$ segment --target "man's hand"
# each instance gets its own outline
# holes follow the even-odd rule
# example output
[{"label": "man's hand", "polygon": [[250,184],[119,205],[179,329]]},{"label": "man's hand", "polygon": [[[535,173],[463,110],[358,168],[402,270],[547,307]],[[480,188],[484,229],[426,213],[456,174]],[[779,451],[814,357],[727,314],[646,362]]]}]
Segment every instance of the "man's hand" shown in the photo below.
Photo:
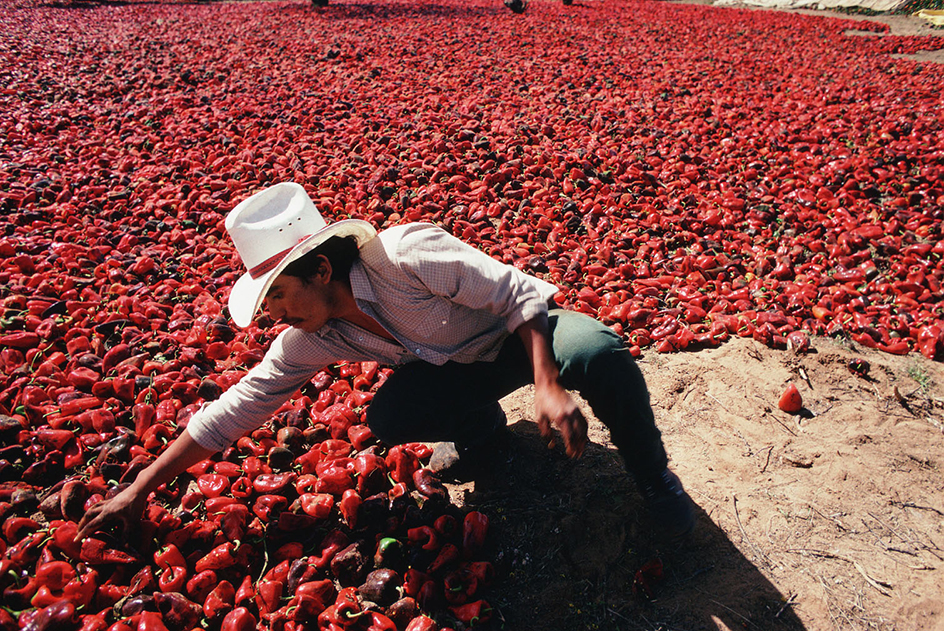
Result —
[{"label": "man's hand", "polygon": [[120,522],[125,533],[133,532],[135,522],[139,521],[144,510],[147,494],[133,485],[126,488],[109,500],[104,500],[92,506],[81,519],[78,525],[78,531],[75,538],[77,542],[86,536],[102,529],[111,523]]},{"label": "man's hand", "polygon": [[579,458],[583,453],[587,440],[588,424],[584,416],[570,395],[556,381],[535,387],[535,415],[541,434],[548,442],[549,448],[555,444],[551,426],[557,426],[561,432],[568,456],[572,458]]},{"label": "man's hand", "polygon": [[142,517],[148,495],[162,484],[168,482],[196,463],[212,455],[215,451],[199,446],[186,429],[156,460],[138,474],[134,482],[111,499],[100,502],[92,507],[80,522],[76,538],[77,540],[115,521],[121,522],[126,532],[133,532],[135,523]]}]

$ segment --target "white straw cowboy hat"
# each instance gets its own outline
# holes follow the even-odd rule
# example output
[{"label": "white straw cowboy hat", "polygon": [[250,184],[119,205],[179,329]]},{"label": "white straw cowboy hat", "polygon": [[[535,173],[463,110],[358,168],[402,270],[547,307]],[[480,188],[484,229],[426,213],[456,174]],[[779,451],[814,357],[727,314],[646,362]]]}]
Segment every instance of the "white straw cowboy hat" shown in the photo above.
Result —
[{"label": "white straw cowboy hat", "polygon": [[229,296],[228,305],[233,321],[240,327],[248,326],[259,308],[271,284],[287,265],[316,248],[332,236],[354,236],[359,246],[376,236],[376,231],[372,225],[363,220],[343,220],[328,225],[302,186],[296,183],[287,182],[274,185],[257,193],[238,204],[226,217],[225,225],[248,272],[235,283]]}]

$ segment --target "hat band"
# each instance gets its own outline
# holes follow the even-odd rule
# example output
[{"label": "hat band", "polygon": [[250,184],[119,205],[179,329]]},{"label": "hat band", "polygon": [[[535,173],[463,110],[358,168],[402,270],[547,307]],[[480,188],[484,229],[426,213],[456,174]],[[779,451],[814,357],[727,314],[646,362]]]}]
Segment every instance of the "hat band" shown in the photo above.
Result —
[{"label": "hat band", "polygon": [[267,259],[261,263],[248,270],[248,272],[251,278],[256,279],[275,268],[295,246],[292,246],[284,250]]}]

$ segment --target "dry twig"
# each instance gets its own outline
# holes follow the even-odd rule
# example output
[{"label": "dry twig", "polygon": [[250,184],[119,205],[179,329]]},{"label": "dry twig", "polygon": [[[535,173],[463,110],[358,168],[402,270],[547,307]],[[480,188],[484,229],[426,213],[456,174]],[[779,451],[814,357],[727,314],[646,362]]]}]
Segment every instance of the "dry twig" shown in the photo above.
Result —
[{"label": "dry twig", "polygon": [[753,542],[747,534],[741,522],[737,506],[737,497],[733,495],[733,508],[736,522],[744,539],[752,549],[759,560],[769,567],[772,565],[766,554],[757,546]]},{"label": "dry twig", "polygon": [[849,563],[861,574],[868,584],[886,596],[891,596],[892,585],[886,582],[878,580],[868,575],[863,566],[856,560],[822,550],[792,548],[784,551],[794,553],[834,559]]}]

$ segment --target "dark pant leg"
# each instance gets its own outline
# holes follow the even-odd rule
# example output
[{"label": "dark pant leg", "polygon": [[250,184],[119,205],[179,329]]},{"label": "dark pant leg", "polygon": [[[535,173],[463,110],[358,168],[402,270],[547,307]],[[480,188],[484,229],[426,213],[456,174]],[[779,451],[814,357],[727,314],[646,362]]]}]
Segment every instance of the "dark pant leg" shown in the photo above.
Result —
[{"label": "dark pant leg", "polygon": [[[367,420],[374,434],[389,444],[417,441],[452,441],[462,444],[476,444],[491,428],[492,416],[482,412],[500,398],[533,381],[533,373],[523,345],[517,336],[510,336],[495,361],[469,364],[448,363],[440,366],[417,361],[397,368],[379,390],[368,408]],[[615,333],[594,319],[576,312],[554,309],[548,315],[553,352],[561,373],[561,383],[566,388],[578,391],[588,402],[599,419],[610,429],[612,441],[624,459],[628,470],[635,474],[661,471],[666,465],[666,455],[654,420],[644,379],[632,356]]]},{"label": "dark pant leg", "polygon": [[631,473],[642,476],[663,470],[668,462],[661,438],[661,434],[656,426],[644,378],[629,350],[625,348],[620,337],[597,320],[576,312],[554,309],[549,314],[553,352],[561,373],[561,383],[565,388],[578,391],[587,400],[598,419],[608,427],[613,442]]}]

